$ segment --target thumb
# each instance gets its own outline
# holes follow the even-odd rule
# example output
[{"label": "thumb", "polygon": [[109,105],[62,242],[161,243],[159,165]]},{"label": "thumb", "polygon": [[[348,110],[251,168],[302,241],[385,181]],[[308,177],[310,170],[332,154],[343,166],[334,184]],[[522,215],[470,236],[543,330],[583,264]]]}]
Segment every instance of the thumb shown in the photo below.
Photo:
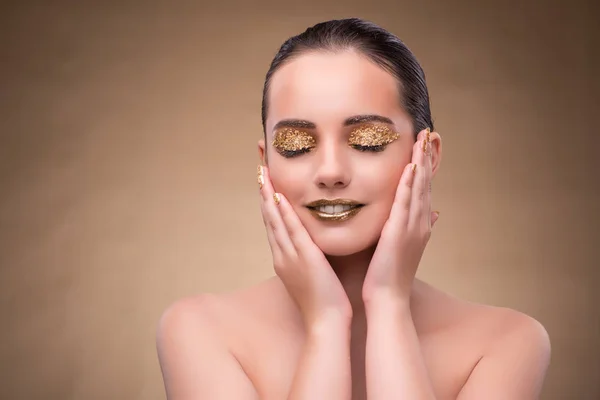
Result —
[{"label": "thumb", "polygon": [[433,211],[431,215],[431,225],[433,229],[434,224],[435,224],[439,217],[439,211]]}]

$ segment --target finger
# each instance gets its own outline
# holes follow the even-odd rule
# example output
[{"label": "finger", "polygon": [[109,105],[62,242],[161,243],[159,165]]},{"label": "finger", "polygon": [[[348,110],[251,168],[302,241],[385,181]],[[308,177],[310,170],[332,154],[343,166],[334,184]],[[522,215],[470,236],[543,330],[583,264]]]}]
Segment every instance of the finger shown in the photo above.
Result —
[{"label": "finger", "polygon": [[[412,193],[411,204],[409,219],[409,224],[415,226],[422,222],[424,213],[428,199],[429,172],[428,153],[430,145],[427,139],[427,128],[419,133],[413,154],[413,161],[417,166]],[[430,217],[426,215],[427,219]]]},{"label": "finger", "polygon": [[257,179],[261,196],[260,204],[261,214],[266,231],[269,245],[270,246],[273,258],[273,263],[277,266],[282,259],[282,253],[280,248],[276,241],[271,227],[271,223],[268,219],[265,207],[265,203],[262,196],[262,190],[265,182],[263,172],[262,166],[259,165],[257,171]]},{"label": "finger", "polygon": [[274,236],[273,231],[270,224],[267,220],[265,208],[263,203],[261,199],[261,212],[263,216],[263,221],[265,225],[269,246],[270,246],[273,258],[273,265],[280,265],[283,259],[283,254]]},{"label": "finger", "polygon": [[[436,139],[435,143],[439,145],[439,134],[435,132],[431,132],[430,137],[431,138],[430,143],[428,150],[427,159],[428,164],[427,171],[428,177],[427,177],[429,189],[427,198],[428,197],[426,209],[426,215],[431,217],[432,201],[432,183],[434,174],[433,171],[433,148],[434,138]],[[430,228],[433,227],[434,221],[430,219]],[[434,212],[439,216],[439,211]]]},{"label": "finger", "polygon": [[433,211],[431,214],[431,226],[433,227],[438,219],[439,219],[439,211]]},{"label": "finger", "polygon": [[431,211],[432,207],[432,179],[433,175],[432,170],[433,163],[432,156],[433,158],[432,145],[429,135],[427,138],[429,142],[427,147],[426,156],[426,176],[427,190],[423,207],[423,211],[422,216],[424,220],[423,222],[424,228],[430,231],[434,223],[431,217],[432,215]]},{"label": "finger", "polygon": [[261,201],[267,223],[266,224],[268,232],[270,229],[273,239],[284,256],[290,256],[295,254],[295,249],[290,239],[277,206],[274,200],[274,191],[267,167],[263,166],[262,169],[264,182],[260,190],[261,194]]},{"label": "finger", "polygon": [[409,213],[411,206],[412,193],[416,171],[419,167],[413,163],[408,163],[405,167],[400,179],[395,196],[394,202],[391,210],[389,220],[394,221],[391,226],[406,226],[409,220]]},{"label": "finger", "polygon": [[279,210],[284,224],[287,230],[290,239],[297,253],[301,254],[305,254],[309,251],[314,249],[314,243],[300,219],[287,199],[284,195],[278,193],[279,197]]}]

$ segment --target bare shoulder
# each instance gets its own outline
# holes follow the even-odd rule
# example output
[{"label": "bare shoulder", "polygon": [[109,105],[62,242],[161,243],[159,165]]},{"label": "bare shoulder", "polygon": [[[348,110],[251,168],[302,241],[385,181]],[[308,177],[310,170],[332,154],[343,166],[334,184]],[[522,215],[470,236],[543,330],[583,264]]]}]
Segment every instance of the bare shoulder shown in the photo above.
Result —
[{"label": "bare shoulder", "polygon": [[249,287],[233,291],[216,293],[204,293],[180,299],[168,307],[163,313],[160,319],[158,333],[166,333],[176,330],[190,331],[196,329],[211,330],[221,335],[225,333],[230,324],[239,325],[252,318],[259,317],[260,313],[266,314],[273,309],[273,304],[281,304],[286,296],[280,289],[280,285],[276,284],[275,279],[271,278]]},{"label": "bare shoulder", "polygon": [[517,310],[509,308],[478,304],[472,306],[479,311],[473,311],[474,318],[479,319],[489,339],[485,354],[486,356],[509,352],[513,351],[525,355],[531,355],[539,358],[542,363],[546,363],[549,359],[551,347],[549,335],[546,329],[540,321],[529,315]]},{"label": "bare shoulder", "polygon": [[488,339],[490,347],[498,342],[514,336],[524,335],[536,337],[538,341],[548,342],[548,335],[543,325],[536,319],[524,313],[514,309],[472,302],[457,297],[425,283],[421,283],[422,287],[421,292],[427,300],[423,301],[424,314],[429,315],[432,320],[445,326],[449,325],[457,329],[475,330]]},{"label": "bare shoulder", "polygon": [[185,336],[195,336],[201,331],[207,333],[216,330],[216,325],[214,319],[214,306],[218,301],[217,297],[211,294],[201,294],[199,295],[191,296],[178,300],[169,306],[162,314],[157,327],[157,344],[162,345],[173,339],[181,340]]},{"label": "bare shoulder", "polygon": [[199,339],[223,342],[220,338],[220,321],[222,318],[219,311],[220,305],[222,302],[218,295],[210,293],[205,293],[186,297],[178,300],[169,306],[162,314],[158,323],[156,334],[156,341],[160,355],[163,347],[186,346],[188,350],[192,347],[202,343]]},{"label": "bare shoulder", "polygon": [[[430,286],[426,286],[426,304],[423,308],[431,311],[422,313],[427,316],[422,324],[433,328],[433,332],[443,332],[433,336],[438,336],[440,345],[435,350],[445,354],[445,349],[452,349],[458,353],[451,359],[455,360],[462,356],[466,362],[464,366],[466,374],[462,379],[459,399],[476,399],[535,398],[539,395],[550,360],[550,339],[545,327],[536,319],[522,312],[508,308],[470,302],[455,297]],[[494,393],[496,397],[490,397],[490,393]]]},{"label": "bare shoulder", "polygon": [[[222,336],[220,308],[222,302],[217,294],[202,294],[181,299],[167,308],[162,315],[158,324],[156,336],[157,351],[168,399],[209,398],[228,398],[255,399],[257,395],[252,383],[230,350],[226,339]],[[222,385],[223,380],[227,380],[229,385]]]}]

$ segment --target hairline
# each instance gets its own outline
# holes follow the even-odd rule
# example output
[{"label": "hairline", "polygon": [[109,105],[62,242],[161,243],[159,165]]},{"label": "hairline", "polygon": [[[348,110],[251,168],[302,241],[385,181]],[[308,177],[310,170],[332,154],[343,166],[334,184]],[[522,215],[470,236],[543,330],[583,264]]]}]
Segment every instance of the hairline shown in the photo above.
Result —
[{"label": "hairline", "polygon": [[393,67],[383,58],[368,52],[359,45],[353,44],[331,44],[320,47],[312,47],[304,45],[300,45],[282,61],[277,66],[266,82],[263,90],[265,106],[265,119],[263,122],[263,134],[266,141],[266,123],[270,105],[269,99],[271,83],[278,71],[283,67],[304,55],[322,53],[326,53],[339,54],[345,52],[352,52],[383,70],[392,76],[398,85],[396,87],[398,94],[399,105],[403,111],[407,112],[411,120],[411,124],[414,124],[413,117],[407,111],[404,96],[404,83],[399,75],[395,71]]}]

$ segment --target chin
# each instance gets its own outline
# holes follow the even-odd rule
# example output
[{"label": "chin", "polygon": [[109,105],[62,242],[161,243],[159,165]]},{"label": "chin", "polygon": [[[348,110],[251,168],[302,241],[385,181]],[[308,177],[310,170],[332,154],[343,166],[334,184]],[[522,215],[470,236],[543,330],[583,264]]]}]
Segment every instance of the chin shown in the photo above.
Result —
[{"label": "chin", "polygon": [[378,235],[368,233],[363,229],[349,228],[351,227],[343,228],[334,228],[322,229],[317,232],[309,232],[315,243],[325,255],[338,257],[349,256],[366,250],[376,244],[379,237]]}]

